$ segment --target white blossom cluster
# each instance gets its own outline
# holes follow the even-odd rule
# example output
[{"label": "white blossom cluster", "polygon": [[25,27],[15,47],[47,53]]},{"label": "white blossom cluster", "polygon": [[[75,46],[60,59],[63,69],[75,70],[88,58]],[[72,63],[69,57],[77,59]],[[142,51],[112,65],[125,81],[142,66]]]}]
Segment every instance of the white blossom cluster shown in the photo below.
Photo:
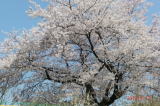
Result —
[{"label": "white blossom cluster", "polygon": [[[160,20],[159,16],[154,16],[152,25],[146,25],[147,18],[145,15],[148,8],[151,4],[144,0],[43,0],[49,3],[48,8],[43,8],[38,4],[32,0],[29,0],[33,6],[27,12],[29,16],[34,17],[41,17],[42,21],[37,24],[38,25],[31,29],[20,32],[15,32],[9,33],[11,37],[7,39],[0,44],[0,53],[4,56],[1,56],[0,63],[0,70],[11,70],[19,68],[21,72],[29,70],[36,70],[44,72],[43,67],[50,67],[54,70],[58,70],[59,72],[63,72],[70,73],[68,77],[67,76],[65,80],[70,78],[74,75],[79,75],[78,80],[84,84],[89,81],[98,82],[100,81],[101,76],[104,76],[103,81],[113,80],[117,79],[109,77],[110,76],[115,77],[117,72],[123,73],[123,80],[121,84],[129,85],[139,80],[147,71],[153,72],[155,68],[160,68],[157,63],[159,59],[160,55]],[[57,78],[64,78],[62,74],[58,77],[58,74],[50,73],[53,80],[57,81],[56,77]],[[104,64],[106,68],[101,70],[104,71],[100,74],[100,69]],[[107,64],[111,67],[107,69]],[[99,86],[97,82],[94,86]]]}]

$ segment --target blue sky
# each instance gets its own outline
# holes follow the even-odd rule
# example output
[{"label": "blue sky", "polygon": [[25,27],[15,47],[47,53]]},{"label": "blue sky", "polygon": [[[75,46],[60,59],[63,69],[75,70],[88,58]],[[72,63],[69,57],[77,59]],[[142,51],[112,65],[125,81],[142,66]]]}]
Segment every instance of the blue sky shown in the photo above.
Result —
[{"label": "blue sky", "polygon": [[[26,11],[29,7],[30,5],[28,1],[29,0],[0,0],[0,31],[8,31],[24,29],[28,29],[36,25],[36,23],[40,20],[38,19],[34,19],[28,16],[27,17]],[[0,40],[1,42],[4,38],[5,37],[3,33],[0,33]],[[35,0],[37,1],[44,6],[44,4],[39,0]]]},{"label": "blue sky", "polygon": [[[28,9],[30,4],[29,4],[27,0],[0,0],[0,30],[7,31],[17,30],[24,29],[24,28],[28,29],[36,25],[36,24],[39,20],[38,19],[34,19],[26,15],[25,11]],[[148,0],[155,3],[155,5],[150,8],[148,13],[147,15],[149,16],[147,17],[151,17],[152,12],[153,13],[160,12],[160,0]],[[1,42],[4,38],[5,37],[4,34],[0,33],[0,40]],[[37,1],[44,5],[40,0],[35,0]],[[149,18],[149,19],[150,22],[151,19]]]}]

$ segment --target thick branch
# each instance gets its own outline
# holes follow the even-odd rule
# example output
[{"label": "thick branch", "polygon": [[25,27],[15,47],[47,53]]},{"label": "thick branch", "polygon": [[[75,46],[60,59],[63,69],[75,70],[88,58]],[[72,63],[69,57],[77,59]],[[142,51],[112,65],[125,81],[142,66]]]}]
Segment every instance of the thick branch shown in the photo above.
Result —
[{"label": "thick branch", "polygon": [[111,97],[108,97],[109,89],[108,87],[106,88],[105,97],[103,97],[102,101],[97,105],[101,106],[108,106],[113,103],[114,103],[114,101],[122,96],[125,92],[127,88],[126,86],[126,89],[122,90],[120,88],[118,84],[119,81],[122,80],[122,73],[117,74],[115,76],[115,80],[114,89],[113,93]]},{"label": "thick branch", "polygon": [[96,94],[90,82],[86,82],[88,83],[85,83],[86,90],[86,94],[89,95],[90,99],[91,97],[93,101],[98,104],[97,97],[96,99]]},{"label": "thick branch", "polygon": [[[61,72],[63,73],[57,71],[53,71],[53,68],[43,67],[41,67],[45,69],[46,79],[48,80],[52,80],[56,82],[63,83],[73,83],[77,84],[81,86],[83,86],[83,85],[79,80],[78,82],[79,76],[77,75],[71,75],[71,73],[69,73]],[[50,76],[48,71],[50,71],[54,73],[55,74],[57,75],[53,76]],[[62,76],[62,74],[64,75],[65,73],[65,76]]]},{"label": "thick branch", "polygon": [[86,33],[86,36],[89,42],[90,46],[92,52],[99,62],[104,64],[104,65],[110,72],[115,74],[117,72],[114,70],[114,66],[112,64],[108,63],[107,63],[99,58],[99,57],[95,51],[94,48],[93,44],[91,40],[91,33],[90,31],[87,35]]}]

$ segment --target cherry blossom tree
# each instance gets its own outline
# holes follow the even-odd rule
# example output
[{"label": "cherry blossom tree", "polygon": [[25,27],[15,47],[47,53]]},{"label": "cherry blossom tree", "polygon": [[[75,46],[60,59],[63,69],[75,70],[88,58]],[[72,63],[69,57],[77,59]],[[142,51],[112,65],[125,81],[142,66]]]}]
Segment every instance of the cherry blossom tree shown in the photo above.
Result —
[{"label": "cherry blossom tree", "polygon": [[[41,17],[42,21],[37,24],[38,25],[29,30],[25,30],[20,32],[16,31],[7,34],[11,37],[1,43],[0,50],[1,55],[0,64],[0,91],[3,95],[6,89],[13,87],[16,87],[21,84],[27,84],[23,89],[24,92],[19,93],[22,97],[23,94],[31,96],[24,96],[26,101],[31,99],[34,95],[41,95],[47,101],[51,103],[56,102],[48,97],[50,96],[57,101],[65,97],[76,96],[83,97],[89,101],[91,105],[106,106],[112,104],[128,92],[136,92],[135,87],[138,87],[142,89],[151,89],[158,93],[159,93],[159,86],[152,86],[152,83],[148,80],[143,81],[149,73],[150,76],[155,75],[155,84],[159,76],[159,70],[160,41],[159,37],[160,33],[160,25],[159,16],[154,16],[153,19],[152,25],[147,25],[145,20],[147,20],[145,15],[150,4],[144,0],[45,0],[48,4],[47,8],[43,8],[34,1],[30,0],[30,2],[33,6],[27,11],[28,15],[32,17]],[[44,83],[44,81],[49,81],[54,87],[48,87],[47,93],[40,91],[46,89],[38,85]],[[52,89],[58,86],[55,84],[59,84],[59,93],[52,92]],[[29,78],[24,76],[28,73],[32,73]],[[14,97],[19,100],[25,100],[21,97],[19,98],[16,96]],[[31,91],[36,94],[31,95]],[[50,86],[47,84],[43,87]],[[37,89],[41,89],[38,93]]]}]

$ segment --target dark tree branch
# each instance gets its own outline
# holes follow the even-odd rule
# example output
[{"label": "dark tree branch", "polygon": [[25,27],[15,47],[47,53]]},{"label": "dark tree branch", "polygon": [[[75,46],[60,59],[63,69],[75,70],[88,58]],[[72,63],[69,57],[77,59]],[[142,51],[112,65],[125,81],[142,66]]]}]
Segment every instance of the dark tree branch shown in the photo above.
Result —
[{"label": "dark tree branch", "polygon": [[[79,80],[80,77],[77,75],[73,75],[70,73],[62,72],[62,73],[59,71],[53,71],[53,68],[43,67],[41,67],[45,69],[45,73],[47,78],[45,79],[50,80],[52,80],[56,82],[63,83],[74,83],[78,85],[83,86],[82,82],[80,81]],[[48,71],[52,72],[56,75],[54,76],[50,76]],[[63,75],[61,74],[66,74],[66,76],[60,76],[58,75]]]},{"label": "dark tree branch", "polygon": [[46,78],[48,80],[52,80],[52,79],[49,74],[47,70],[45,70]]},{"label": "dark tree branch", "polygon": [[[99,73],[102,69],[103,69],[105,65],[103,64],[98,70]],[[95,76],[94,77],[98,75],[99,74],[97,73],[93,75]]]},{"label": "dark tree branch", "polygon": [[90,31],[87,35],[86,33],[86,36],[89,42],[90,46],[90,48],[92,52],[99,62],[104,64],[105,67],[112,73],[116,74],[117,73],[115,69],[114,70],[114,66],[110,63],[107,63],[99,58],[99,57],[94,49],[93,42],[92,44],[91,37],[91,33]]},{"label": "dark tree branch", "polygon": [[110,85],[106,88],[105,97],[104,96],[102,100],[99,104],[99,106],[108,106],[113,103],[114,103],[114,101],[122,96],[126,91],[126,89],[129,87],[127,87],[123,90],[121,90],[119,86],[121,85],[118,85],[119,81],[122,80],[123,74],[121,73],[119,73],[115,75],[115,79],[114,88],[113,87],[114,90],[112,96],[108,97],[109,89],[108,87],[111,85],[109,84]]},{"label": "dark tree branch", "polygon": [[96,94],[92,86],[91,82],[86,82],[88,83],[85,83],[86,90],[86,94],[89,95],[90,99],[91,97],[93,101],[98,104],[97,97],[96,99]]},{"label": "dark tree branch", "polygon": [[71,11],[72,9],[71,0],[69,0],[69,7]]},{"label": "dark tree branch", "polygon": [[85,13],[89,11],[89,10],[95,6],[98,0],[94,0],[96,1],[88,8],[83,12]]},{"label": "dark tree branch", "polygon": [[105,96],[107,96],[107,98],[112,87],[112,81],[110,81],[105,90]]}]

